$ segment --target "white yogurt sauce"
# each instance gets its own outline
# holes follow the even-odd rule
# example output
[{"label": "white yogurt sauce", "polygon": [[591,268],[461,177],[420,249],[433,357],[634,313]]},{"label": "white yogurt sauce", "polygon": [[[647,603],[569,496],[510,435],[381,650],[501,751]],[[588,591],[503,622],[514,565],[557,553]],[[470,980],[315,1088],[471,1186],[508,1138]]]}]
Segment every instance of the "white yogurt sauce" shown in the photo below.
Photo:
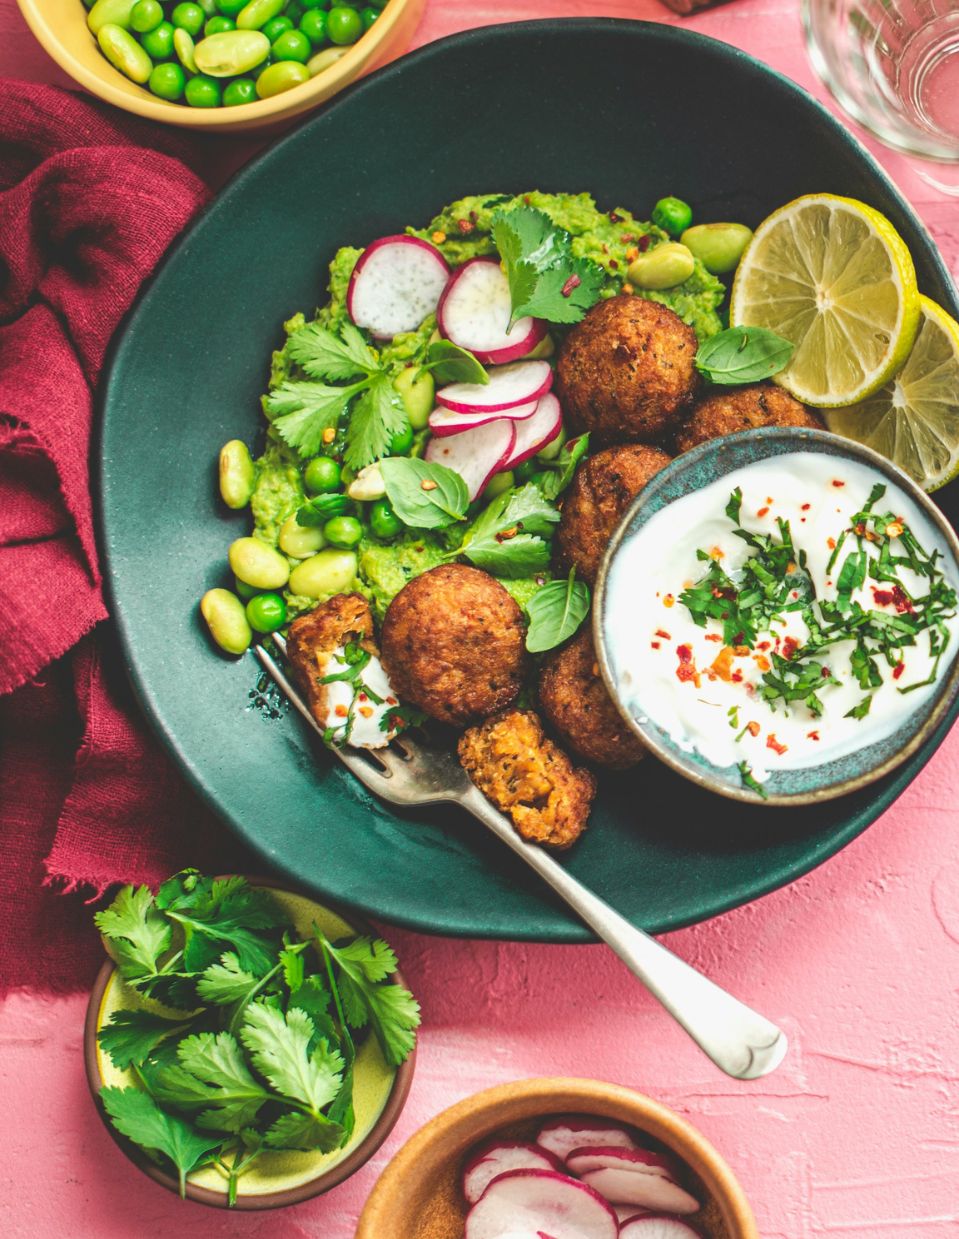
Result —
[{"label": "white yogurt sauce", "polygon": [[[709,617],[701,628],[679,600],[683,590],[702,580],[710,565],[696,558],[700,549],[711,555],[734,581],[751,551],[724,512],[733,490],[742,490],[741,528],[778,537],[777,516],[789,521],[794,547],[807,553],[806,566],[818,599],[835,600],[840,566],[857,541],[849,534],[831,571],[826,568],[837,540],[866,502],[875,483],[886,481],[861,464],[817,453],[799,452],[756,462],[666,506],[622,544],[607,579],[606,625],[608,657],[624,703],[640,723],[652,718],[685,751],[695,750],[719,768],[746,762],[754,778],[763,781],[771,771],[821,765],[889,736],[933,695],[959,649],[959,618],[944,620],[951,634],[934,683],[903,694],[900,690],[929,677],[934,666],[929,632],[921,632],[902,652],[903,668],[894,675],[882,654],[875,659],[884,683],[874,690],[861,687],[849,664],[855,641],[843,640],[813,655],[840,683],[816,690],[823,707],[819,718],[803,701],[769,703],[759,696],[772,651],[791,656],[789,637],[801,647],[809,631],[797,610],[771,622],[771,632],[759,632],[752,649],[724,647],[722,621]],[[949,550],[931,522],[899,488],[889,482],[873,510],[900,516],[925,552],[942,551],[938,567],[954,589],[958,584]],[[885,601],[893,586],[870,578],[851,595],[864,609],[898,614],[896,601]],[[904,589],[915,599],[928,593],[928,580],[902,567],[897,573]],[[874,692],[866,717],[845,717],[869,692]],[[879,555],[874,543],[864,542],[869,557]],[[892,554],[903,552],[893,539]]]},{"label": "white yogurt sauce", "polygon": [[[332,731],[335,743],[347,743],[353,747],[374,749],[386,746],[398,734],[395,727],[383,729],[382,722],[389,711],[397,706],[398,702],[379,658],[373,655],[355,680],[335,680],[325,685],[327,692],[327,716],[324,725]],[[346,670],[349,664],[345,661],[345,647],[341,646],[334,650],[325,667],[324,674],[328,676]]]}]

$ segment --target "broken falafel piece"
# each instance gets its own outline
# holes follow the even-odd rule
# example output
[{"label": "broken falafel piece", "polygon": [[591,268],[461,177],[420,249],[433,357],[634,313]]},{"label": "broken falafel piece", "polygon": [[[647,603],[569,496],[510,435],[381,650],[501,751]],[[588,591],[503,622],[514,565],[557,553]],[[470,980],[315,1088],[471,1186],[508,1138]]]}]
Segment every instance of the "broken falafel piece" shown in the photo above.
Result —
[{"label": "broken falafel piece", "polygon": [[757,384],[714,391],[696,404],[687,423],[678,430],[676,437],[677,452],[686,452],[704,442],[743,430],[765,427],[800,427],[823,429],[824,423],[821,417],[774,383]]},{"label": "broken falafel piece", "polygon": [[503,712],[466,731],[459,740],[458,751],[461,763],[472,781],[499,810],[508,815],[523,838],[559,849],[569,848],[585,829],[596,786],[594,776],[584,769],[574,767],[568,756],[544,734],[540,718],[531,710],[513,710]]},{"label": "broken falafel piece", "polygon": [[321,727],[326,727],[328,715],[328,686],[320,682],[328,672],[328,665],[335,652],[351,644],[356,644],[374,656],[378,655],[374,637],[373,617],[368,601],[358,593],[336,595],[293,621],[287,635],[287,657],[298,685],[305,696],[312,715]]}]

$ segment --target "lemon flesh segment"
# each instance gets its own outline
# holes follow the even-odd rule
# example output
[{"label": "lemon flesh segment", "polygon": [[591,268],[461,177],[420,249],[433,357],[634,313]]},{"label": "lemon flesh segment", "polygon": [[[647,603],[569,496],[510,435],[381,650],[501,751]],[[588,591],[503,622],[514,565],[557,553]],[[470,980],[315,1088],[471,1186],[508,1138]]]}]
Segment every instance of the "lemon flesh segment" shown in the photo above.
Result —
[{"label": "lemon flesh segment", "polygon": [[959,324],[931,300],[921,296],[921,320],[915,344],[902,370],[876,393],[854,405],[825,413],[829,430],[866,445],[890,459],[928,491],[935,490],[959,475]]},{"label": "lemon flesh segment", "polygon": [[732,289],[730,321],[733,326],[762,326],[777,332],[796,346],[789,365],[774,379],[799,400],[817,407],[835,407],[860,401],[883,386],[905,361],[915,339],[919,317],[919,297],[914,266],[907,247],[890,222],[877,211],[860,202],[827,194],[803,196],[779,209],[759,226],[739,265]]}]

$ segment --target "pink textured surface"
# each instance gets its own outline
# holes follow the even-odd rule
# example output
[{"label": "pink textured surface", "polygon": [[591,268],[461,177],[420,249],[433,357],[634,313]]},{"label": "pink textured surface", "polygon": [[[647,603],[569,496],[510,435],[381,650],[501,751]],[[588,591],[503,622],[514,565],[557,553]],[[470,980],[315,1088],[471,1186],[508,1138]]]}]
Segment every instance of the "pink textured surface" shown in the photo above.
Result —
[{"label": "pink textured surface", "polygon": [[[767,1081],[741,1085],[721,1077],[604,949],[440,941],[397,931],[389,934],[426,1012],[418,1072],[406,1111],[381,1153],[351,1181],[327,1197],[273,1215],[229,1216],[179,1202],[133,1170],[105,1134],[88,1098],[80,1054],[84,998],[49,1000],[17,993],[0,1008],[0,1094],[4,1119],[0,1232],[6,1239],[201,1239],[351,1239],[358,1213],[379,1172],[403,1140],[437,1111],[481,1087],[529,1075],[565,1074],[602,1077],[652,1093],[692,1119],[729,1159],[753,1202],[763,1239],[942,1239],[959,1234],[959,839],[959,733],[955,731],[923,774],[868,833],[811,876],[750,906],[669,938],[672,948],[787,1028],[793,1046],[785,1065]],[[739,45],[811,89],[794,0],[741,0],[687,21],[689,27]],[[595,14],[677,21],[653,0],[490,2],[434,0],[416,40],[419,44],[462,28],[514,18]],[[959,207],[926,185],[908,160],[873,148],[933,231],[954,273],[959,269]],[[0,73],[67,84],[22,25],[13,0],[0,0]]]}]

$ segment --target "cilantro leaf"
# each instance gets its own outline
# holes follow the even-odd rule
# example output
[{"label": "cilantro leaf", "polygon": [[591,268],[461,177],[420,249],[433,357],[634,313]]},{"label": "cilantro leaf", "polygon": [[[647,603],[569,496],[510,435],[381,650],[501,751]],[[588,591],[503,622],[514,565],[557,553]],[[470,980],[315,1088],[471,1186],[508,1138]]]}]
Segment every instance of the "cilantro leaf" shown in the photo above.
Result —
[{"label": "cilantro leaf", "polygon": [[379,368],[378,359],[360,332],[352,323],[344,322],[338,335],[314,322],[290,334],[285,347],[290,358],[313,378],[340,381],[350,380],[360,374],[369,375]]},{"label": "cilantro leaf", "polygon": [[173,929],[158,910],[151,892],[145,885],[135,889],[128,885],[120,890],[109,907],[95,914],[94,921],[101,934],[109,939],[122,977],[131,982],[154,975],[159,971],[159,959],[171,945]]},{"label": "cilantro leaf", "polygon": [[317,1150],[328,1152],[342,1146],[348,1135],[343,1125],[320,1114],[305,1114],[294,1111],[283,1115],[266,1131],[264,1139],[267,1146],[274,1149]]},{"label": "cilantro leaf", "polygon": [[204,1032],[185,1037],[176,1048],[180,1063],[185,1071],[209,1087],[213,1106],[198,1114],[197,1126],[236,1133],[254,1123],[263,1104],[270,1098],[270,1094],[251,1074],[244,1060],[240,1046],[229,1032]]},{"label": "cilantro leaf", "polygon": [[109,1024],[101,1028],[97,1034],[98,1043],[117,1068],[125,1070],[134,1065],[140,1065],[156,1048],[161,1042],[171,1035],[186,1029],[187,1023],[161,1016],[145,1010],[121,1010],[112,1011]]},{"label": "cilantro leaf", "polygon": [[209,1155],[222,1144],[222,1136],[198,1134],[186,1120],[164,1113],[150,1096],[134,1088],[122,1088],[107,1086],[100,1090],[101,1100],[114,1127],[130,1140],[149,1151],[157,1152],[168,1158],[177,1171],[181,1198],[185,1193],[185,1181],[188,1174],[209,1159]]},{"label": "cilantro leaf", "polygon": [[369,385],[353,408],[348,424],[344,460],[347,466],[357,471],[388,454],[394,436],[405,428],[408,421],[405,407],[388,374],[379,372],[369,380]]},{"label": "cilantro leaf", "polygon": [[434,379],[438,384],[465,383],[487,385],[490,380],[489,375],[485,368],[471,352],[447,340],[437,340],[429,346],[423,369],[432,371]]},{"label": "cilantro leaf", "polygon": [[223,954],[224,945],[232,947],[243,969],[263,977],[275,961],[275,946],[257,929],[270,929],[283,925],[283,917],[268,891],[252,887],[243,877],[235,876],[224,879],[199,878],[187,871],[162,885],[157,896],[157,903],[170,918],[183,926],[186,936],[183,954],[184,966],[190,971],[203,971]]},{"label": "cilantro leaf", "polygon": [[494,242],[504,263],[510,290],[512,310],[510,326],[518,319],[528,315],[558,323],[577,323],[598,299],[606,277],[602,268],[588,259],[574,257],[570,237],[543,212],[531,207],[521,206],[508,211],[497,211],[492,218],[491,229]]},{"label": "cilantro leaf", "polygon": [[316,455],[324,444],[324,432],[336,429],[354,396],[369,385],[370,379],[364,379],[347,386],[334,386],[311,380],[286,380],[273,389],[264,399],[264,408],[280,436],[304,458]]},{"label": "cilantro leaf", "polygon": [[285,984],[292,994],[296,994],[304,984],[305,974],[305,963],[302,950],[294,950],[286,948],[279,953],[279,959]]},{"label": "cilantro leaf", "polygon": [[206,968],[196,983],[197,992],[203,1001],[220,1005],[229,1005],[241,1001],[258,982],[258,978],[241,967],[238,956],[233,952],[224,952],[219,961]]},{"label": "cilantro leaf", "polygon": [[575,580],[575,569],[572,569],[567,580],[548,581],[527,603],[526,610],[530,622],[526,638],[526,648],[531,652],[538,653],[551,649],[565,641],[577,631],[589,611],[590,603],[590,591],[584,582]]},{"label": "cilantro leaf", "polygon": [[388,457],[381,462],[380,469],[389,502],[398,518],[406,525],[415,528],[444,528],[464,518],[469,502],[469,494],[466,484],[457,472],[443,465],[410,457]]},{"label": "cilantro leaf", "polygon": [[315,1031],[312,1018],[300,1008],[292,1007],[286,1014],[258,999],[247,1009],[240,1036],[256,1067],[276,1091],[305,1105],[314,1117],[336,1097],[342,1082],[343,1058],[322,1039],[310,1054],[309,1047]]},{"label": "cilantro leaf", "polygon": [[363,938],[345,947],[336,947],[320,933],[318,938],[322,948],[336,964],[339,972],[337,984],[348,1022],[355,1028],[363,1027],[369,1021],[387,1061],[393,1065],[399,1065],[407,1058],[415,1043],[415,1030],[420,1024],[420,1006],[407,989],[391,982],[371,979],[381,974],[384,978],[395,970],[395,958],[383,942]]},{"label": "cilantro leaf", "polygon": [[864,719],[869,712],[874,694],[869,693],[855,706],[846,713],[844,717],[852,718],[858,720]]},{"label": "cilantro leaf", "polygon": [[738,766],[743,786],[748,788],[757,794],[764,800],[768,800],[768,794],[763,784],[756,779],[752,772],[752,769],[746,761],[741,761]]},{"label": "cilantro leaf", "polygon": [[546,474],[537,484],[544,496],[549,500],[554,500],[567,489],[572,480],[578,466],[588,451],[590,437],[588,432],[566,443],[555,460],[547,463],[544,467]]},{"label": "cilantro leaf", "polygon": [[340,945],[335,948],[335,958],[342,968],[346,962],[354,965],[366,980],[372,983],[380,982],[395,972],[399,966],[395,953],[382,939],[375,939],[365,936]]}]

